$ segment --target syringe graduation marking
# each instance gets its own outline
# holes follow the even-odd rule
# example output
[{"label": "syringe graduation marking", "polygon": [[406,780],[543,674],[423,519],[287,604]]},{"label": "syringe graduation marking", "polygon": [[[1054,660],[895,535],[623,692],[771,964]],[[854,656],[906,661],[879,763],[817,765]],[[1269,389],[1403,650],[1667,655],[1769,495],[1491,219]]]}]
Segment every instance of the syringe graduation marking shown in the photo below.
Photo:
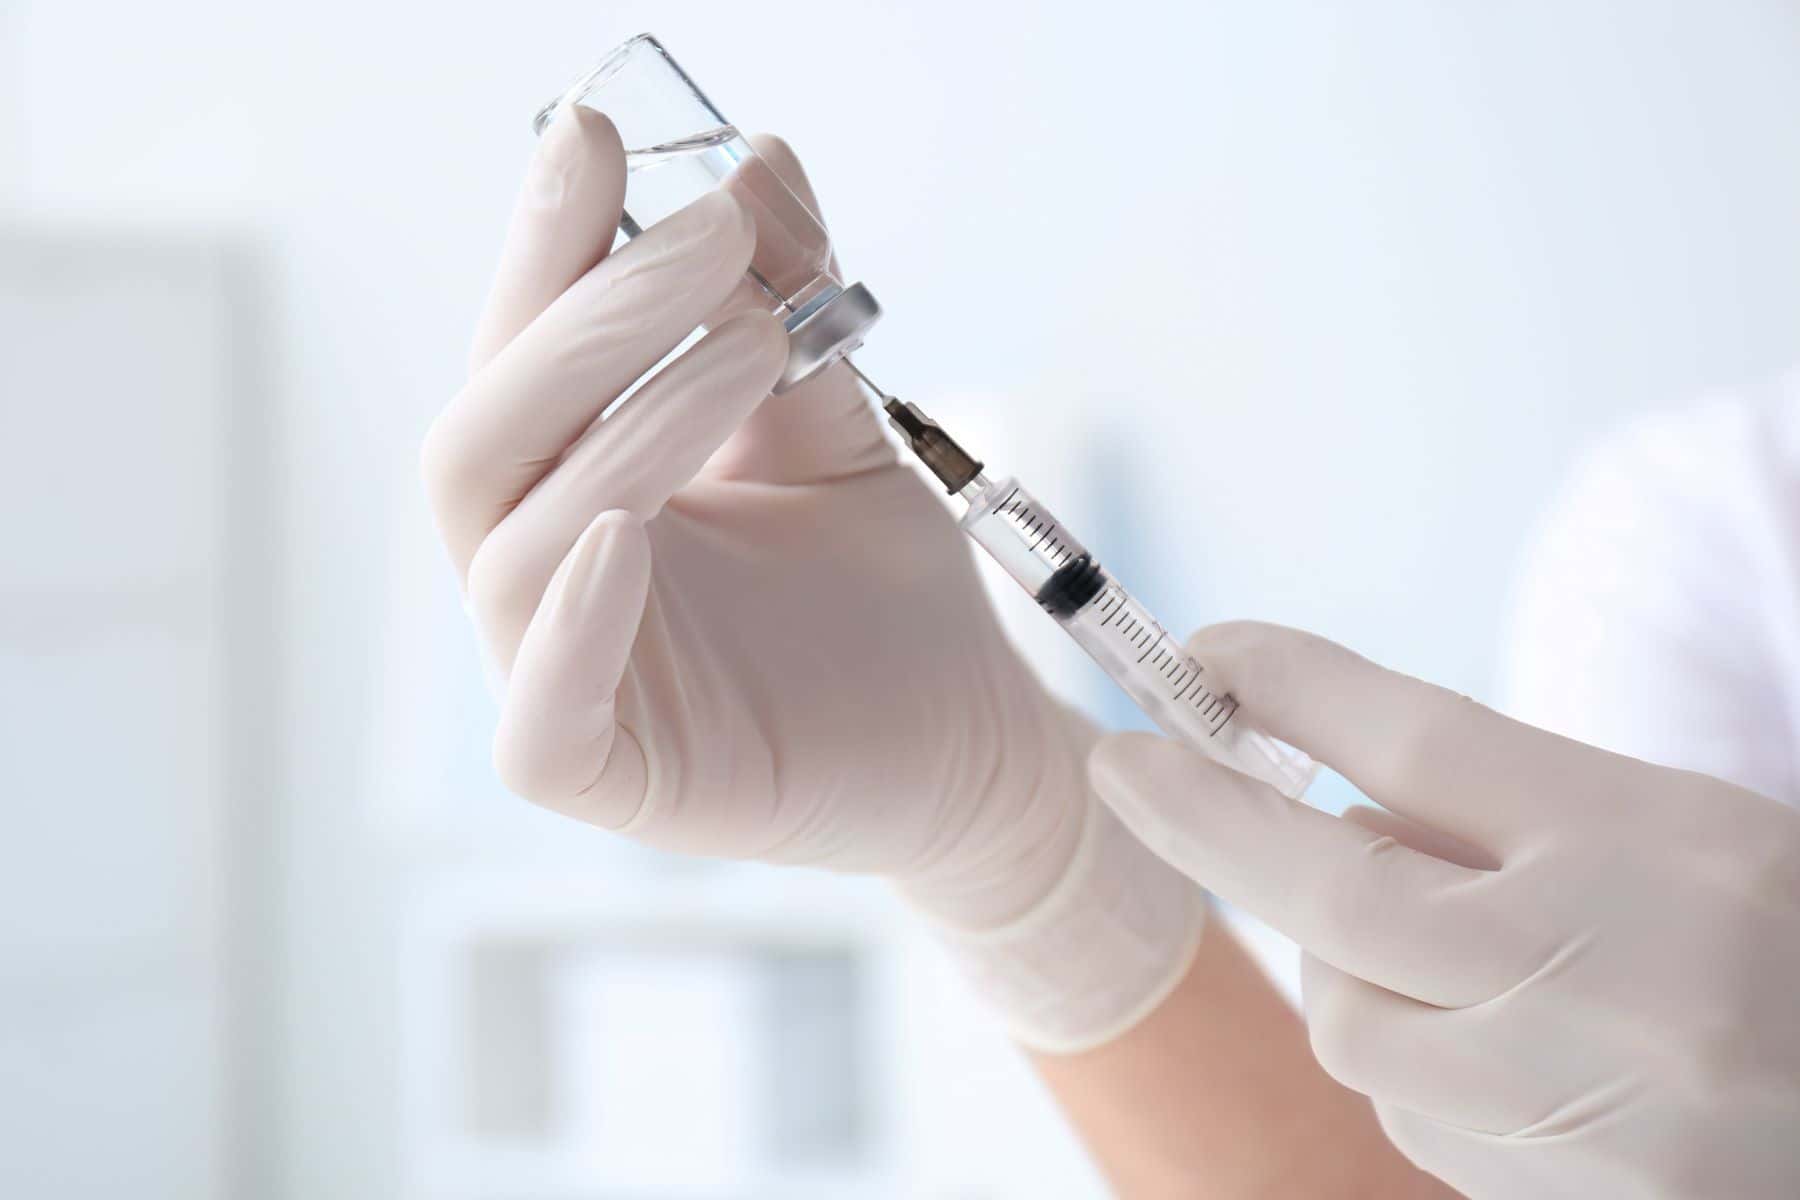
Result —
[{"label": "syringe graduation marking", "polygon": [[[1102,577],[1102,591],[1087,604],[1098,619],[1093,628],[1113,644],[1120,661],[1139,668],[1147,664],[1164,681],[1160,686],[1145,678],[1139,686],[1165,687],[1171,703],[1185,704],[1200,717],[1207,736],[1217,736],[1230,721],[1238,705],[1229,697],[1219,696],[1203,684],[1201,667],[1190,657],[1180,652],[1162,627],[1147,614],[1138,611],[1122,587]],[[1013,486],[990,511],[1015,532],[1022,548],[1059,570],[1082,552],[1074,539],[1019,486]],[[1057,601],[1065,599],[1059,591]]]},{"label": "syringe graduation marking", "polygon": [[[847,359],[843,360],[875,398],[909,448],[948,491],[970,503],[962,525],[1076,639],[1139,704],[1173,735],[1198,743],[1200,731],[1171,709],[1182,705],[1198,716],[1206,738],[1217,737],[1238,711],[1236,700],[1205,687],[1201,664],[1180,651],[1153,620],[1131,612],[1127,594],[1113,582],[1089,553],[1047,514],[1034,511],[1035,502],[1016,482],[996,505],[989,498],[997,492],[982,473],[982,465],[915,406],[904,404],[882,390]],[[1241,748],[1224,738],[1217,753],[1223,759],[1297,798],[1312,777],[1313,768],[1305,756],[1278,745],[1245,762]],[[1143,650],[1135,665],[1110,643],[1120,637],[1134,638],[1147,625],[1160,635]],[[1019,545],[999,549],[997,532],[984,527],[990,518],[1021,535]],[[1163,676],[1166,693],[1140,670],[1148,657],[1152,671]],[[1015,558],[1022,545],[1028,558],[1022,566]],[[1045,563],[1053,567],[1047,579],[1037,574]],[[1250,729],[1250,740],[1263,736]]]},{"label": "syringe graduation marking", "polygon": [[1035,553],[1043,546],[1043,556],[1056,568],[1073,558],[1074,553],[1054,519],[1035,510],[1019,496],[1020,489],[1015,487],[995,509],[997,514],[1014,526],[1027,541],[1026,550]]},{"label": "syringe graduation marking", "polygon": [[1150,664],[1165,678],[1176,702],[1186,702],[1205,719],[1210,735],[1217,735],[1237,712],[1238,704],[1232,697],[1216,693],[1202,683],[1204,669],[1190,656],[1183,655],[1166,645],[1167,634],[1159,625],[1134,611],[1119,586],[1111,583],[1104,595],[1096,601],[1096,611],[1104,616],[1098,627],[1104,630],[1118,622],[1112,633],[1139,651],[1137,662],[1142,663],[1156,654]]}]

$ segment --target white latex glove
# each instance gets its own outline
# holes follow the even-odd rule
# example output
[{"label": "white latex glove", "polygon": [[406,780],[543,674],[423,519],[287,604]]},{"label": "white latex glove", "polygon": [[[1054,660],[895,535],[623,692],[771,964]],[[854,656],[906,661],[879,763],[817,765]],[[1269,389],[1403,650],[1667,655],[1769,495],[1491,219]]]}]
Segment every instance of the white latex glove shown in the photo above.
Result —
[{"label": "white latex glove", "polygon": [[[476,343],[471,380],[429,431],[422,466],[437,521],[505,695],[494,757],[504,783],[535,802],[662,848],[887,875],[939,923],[960,959],[1027,1043],[1074,1050],[1116,1034],[1154,1006],[1187,966],[1203,911],[1198,889],[1143,850],[1091,796],[1082,763],[1094,733],[1045,692],[1002,635],[949,512],[898,459],[869,405],[841,364],[777,398],[767,395],[785,362],[786,336],[743,281],[756,236],[750,218],[724,193],[707,196],[609,254],[625,188],[624,153],[606,118],[581,107],[553,121],[529,170]],[[765,138],[757,148],[806,204],[817,206],[789,150]],[[600,415],[704,321],[712,328],[603,419]]]},{"label": "white latex glove", "polygon": [[1335,768],[1390,811],[1354,810],[1346,821],[1292,801],[1173,743],[1141,734],[1106,739],[1090,766],[1101,795],[1143,841],[1208,888],[1262,918],[1305,948],[1304,1002],[1314,1050],[1339,1081],[1372,1097],[1386,1132],[1414,1162],[1472,1197],[1800,1197],[1800,815],[1730,784],[1609,754],[1512,721],[1447,691],[1386,670],[1320,638],[1276,627],[1242,624],[1207,629],[1190,644],[1267,730]]}]

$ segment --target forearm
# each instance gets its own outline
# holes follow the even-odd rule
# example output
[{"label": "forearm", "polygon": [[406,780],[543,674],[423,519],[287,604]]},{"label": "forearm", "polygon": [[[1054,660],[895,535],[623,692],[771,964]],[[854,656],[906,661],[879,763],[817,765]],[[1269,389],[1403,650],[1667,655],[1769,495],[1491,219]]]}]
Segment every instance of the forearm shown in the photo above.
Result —
[{"label": "forearm", "polygon": [[1210,920],[1190,971],[1162,1005],[1134,1028],[1100,1047],[1074,1055],[1033,1055],[1037,1069],[1119,1193],[1127,1200],[1163,1197],[1447,1197],[1456,1193],[1410,1165],[1386,1140],[1366,1099],[1333,1082],[1312,1058],[1303,1024],[1222,924]]},{"label": "forearm", "polygon": [[1062,747],[1077,766],[1044,773],[1040,784],[1080,779],[1079,792],[1055,806],[1078,837],[1057,837],[1058,867],[1038,874],[1057,881],[1025,911],[997,928],[958,931],[939,918],[939,928],[959,965],[1034,1057],[1039,1072],[1124,1198],[1152,1197],[1439,1197],[1452,1194],[1412,1168],[1386,1140],[1366,1099],[1335,1084],[1313,1058],[1302,1022],[1219,921],[1205,917],[1205,893],[1131,834],[1087,789],[1085,759],[1099,732],[1078,713],[1057,708],[1042,743]]}]

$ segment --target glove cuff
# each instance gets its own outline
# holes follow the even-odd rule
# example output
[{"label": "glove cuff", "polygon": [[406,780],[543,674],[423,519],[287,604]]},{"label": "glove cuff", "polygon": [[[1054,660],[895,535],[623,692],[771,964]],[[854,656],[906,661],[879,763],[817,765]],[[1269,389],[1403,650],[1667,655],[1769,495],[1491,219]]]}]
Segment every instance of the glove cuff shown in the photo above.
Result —
[{"label": "glove cuff", "polygon": [[1198,946],[1207,910],[1204,892],[1145,848],[1106,807],[1090,797],[1076,849],[1060,882],[1023,916],[993,929],[969,930],[936,923],[938,935],[963,974],[1007,1023],[1014,1038],[1035,1051],[1069,1055],[1096,1047],[1125,1033],[1161,1005],[1189,970]]}]

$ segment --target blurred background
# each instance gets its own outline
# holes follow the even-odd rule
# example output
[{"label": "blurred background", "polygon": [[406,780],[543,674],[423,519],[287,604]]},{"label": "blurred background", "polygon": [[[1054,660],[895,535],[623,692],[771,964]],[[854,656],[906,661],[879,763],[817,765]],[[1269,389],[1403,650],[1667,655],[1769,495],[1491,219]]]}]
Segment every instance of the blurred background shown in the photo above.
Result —
[{"label": "blurred background", "polygon": [[[626,35],[652,29],[741,125],[785,134],[809,164],[846,265],[889,309],[862,362],[1043,494],[1174,629],[1245,615],[1309,626],[1395,665],[1490,699],[1510,575],[1535,518],[1586,443],[1630,415],[1771,374],[1800,354],[1800,10],[1780,0],[1685,4],[1616,0],[1041,4],[712,3],[71,5],[0,3],[0,491],[6,514],[0,585],[0,1194],[19,1197],[945,1197],[1098,1196],[1104,1189],[1019,1060],[875,883],[659,857],[533,809],[500,791],[486,757],[495,713],[414,476],[420,434],[454,389],[540,103]],[[1010,591],[1001,606],[1061,689],[1114,725],[1133,715]],[[1261,934],[1272,972],[1287,977],[1291,954]]]}]

